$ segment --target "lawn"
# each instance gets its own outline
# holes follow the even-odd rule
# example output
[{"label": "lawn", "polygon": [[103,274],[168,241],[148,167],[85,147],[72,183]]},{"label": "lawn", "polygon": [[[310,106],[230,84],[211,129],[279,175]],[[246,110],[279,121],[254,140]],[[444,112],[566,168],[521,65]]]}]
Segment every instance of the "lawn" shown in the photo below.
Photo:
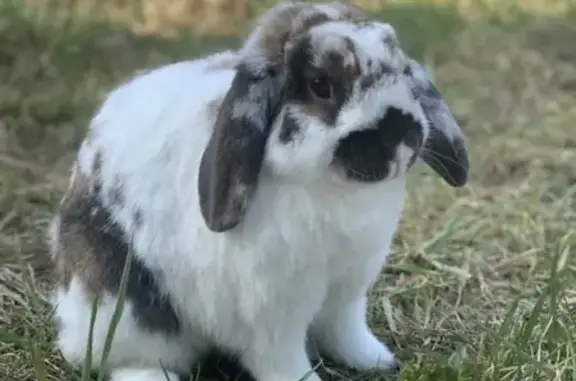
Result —
[{"label": "lawn", "polygon": [[[432,66],[439,87],[470,139],[471,181],[464,189],[450,189],[425,168],[410,174],[410,195],[390,262],[371,296],[370,319],[373,330],[395,350],[402,365],[399,374],[371,374],[351,372],[329,363],[320,365],[327,380],[376,381],[391,380],[424,381],[576,380],[576,110],[576,6],[569,0],[495,1],[433,0],[425,1],[389,1],[377,7],[367,0],[381,18],[392,23],[398,30],[401,41],[412,54]],[[81,0],[57,4],[44,0],[12,0],[0,4],[0,380],[80,381],[79,372],[69,369],[53,346],[54,330],[46,294],[51,280],[46,231],[50,215],[66,186],[69,165],[85,130],[87,119],[109,89],[135,71],[238,44],[236,37],[224,37],[230,30],[217,30],[219,36],[201,38],[191,26],[197,13],[171,9],[187,1],[140,0],[149,7],[137,17],[118,9],[120,2],[104,0],[95,6]],[[190,380],[233,380],[235,375],[220,364],[213,364],[206,376],[191,373]]]}]

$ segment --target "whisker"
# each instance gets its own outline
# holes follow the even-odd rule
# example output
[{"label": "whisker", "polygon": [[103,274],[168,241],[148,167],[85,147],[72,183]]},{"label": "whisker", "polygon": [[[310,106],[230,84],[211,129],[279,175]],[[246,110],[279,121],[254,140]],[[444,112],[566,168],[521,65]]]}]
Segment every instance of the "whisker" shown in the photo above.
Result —
[{"label": "whisker", "polygon": [[432,151],[430,151],[428,152],[434,154],[429,156],[429,158],[436,164],[441,168],[443,169],[445,174],[451,181],[455,183],[457,182],[456,180],[450,173],[447,169],[438,158],[438,156],[435,156],[436,152]]},{"label": "whisker", "polygon": [[425,146],[423,149],[422,156],[426,154],[433,156],[436,158],[441,158],[453,164],[458,166],[463,169],[466,169],[466,167],[454,159],[448,156],[442,154],[436,151],[428,149]]}]

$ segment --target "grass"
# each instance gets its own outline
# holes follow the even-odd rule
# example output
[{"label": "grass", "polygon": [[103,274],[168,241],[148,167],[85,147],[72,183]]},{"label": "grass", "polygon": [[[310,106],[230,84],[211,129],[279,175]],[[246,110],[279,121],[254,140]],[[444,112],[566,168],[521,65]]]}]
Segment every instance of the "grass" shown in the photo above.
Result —
[{"label": "grass", "polygon": [[[447,0],[393,1],[376,11],[398,28],[401,39],[411,53],[433,66],[439,86],[470,139],[472,176],[469,186],[454,191],[424,169],[410,176],[410,197],[390,262],[371,296],[370,318],[373,330],[396,350],[403,370],[397,375],[353,373],[327,363],[321,368],[326,379],[361,381],[400,380],[413,381],[515,380],[576,381],[576,133],[576,52],[574,48],[576,12],[568,0],[511,2]],[[59,18],[67,8],[30,0],[1,3],[0,20],[0,380],[80,380],[80,373],[67,367],[53,346],[54,328],[46,297],[50,278],[46,233],[47,222],[66,185],[68,166],[83,135],[87,118],[110,87],[138,69],[154,66],[236,44],[236,37],[198,38],[190,30],[174,28],[170,37],[149,28],[143,33],[128,22],[93,18],[79,11],[74,17]],[[96,8],[104,14],[109,1]],[[171,27],[160,18],[154,25]],[[200,380],[228,379],[224,375]]]}]

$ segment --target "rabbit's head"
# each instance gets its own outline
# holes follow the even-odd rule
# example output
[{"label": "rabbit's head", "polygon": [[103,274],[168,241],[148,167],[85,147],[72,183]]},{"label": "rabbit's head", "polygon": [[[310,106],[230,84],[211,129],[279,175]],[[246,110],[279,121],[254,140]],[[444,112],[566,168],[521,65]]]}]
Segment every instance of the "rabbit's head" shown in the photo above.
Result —
[{"label": "rabbit's head", "polygon": [[452,186],[462,186],[467,180],[468,161],[461,131],[422,67],[403,53],[392,25],[373,20],[355,6],[343,3],[328,3],[320,5],[305,3],[278,4],[263,16],[240,51],[235,77],[219,111],[214,131],[202,158],[199,179],[201,209],[209,229],[219,232],[229,230],[240,222],[248,207],[260,177],[266,176],[278,181],[297,183],[333,182],[335,186],[352,183],[364,186],[401,176],[420,156]]}]

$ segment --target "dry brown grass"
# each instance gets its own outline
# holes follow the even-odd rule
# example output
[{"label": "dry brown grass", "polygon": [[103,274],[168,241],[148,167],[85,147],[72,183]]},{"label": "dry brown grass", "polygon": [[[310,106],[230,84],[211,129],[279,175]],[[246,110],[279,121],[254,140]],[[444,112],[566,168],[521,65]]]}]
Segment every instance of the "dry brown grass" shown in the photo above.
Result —
[{"label": "dry brown grass", "polygon": [[[507,9],[505,21],[488,23],[485,18],[492,10],[473,2],[453,1],[442,11],[429,7],[432,1],[413,7],[388,6],[380,13],[399,28],[401,37],[414,53],[434,66],[439,85],[462,124],[471,141],[472,180],[465,189],[450,190],[426,170],[411,175],[411,194],[391,260],[372,296],[371,319],[375,331],[396,348],[404,370],[398,378],[409,381],[576,380],[576,288],[574,251],[576,247],[576,49],[576,32],[563,21],[542,18],[537,14],[564,13],[568,2],[559,0],[543,5],[542,0],[523,3],[532,14],[511,22]],[[45,235],[46,223],[67,179],[67,168],[92,109],[111,86],[133,70],[161,64],[234,42],[222,40],[194,40],[186,33],[171,41],[135,35],[124,27],[89,24],[86,18],[63,31],[54,18],[39,18],[21,11],[23,7],[0,12],[0,264],[0,380],[76,380],[77,374],[68,369],[52,346],[53,330],[45,295],[48,266]],[[337,380],[385,380],[396,376],[352,374],[331,366],[324,372]]]}]

